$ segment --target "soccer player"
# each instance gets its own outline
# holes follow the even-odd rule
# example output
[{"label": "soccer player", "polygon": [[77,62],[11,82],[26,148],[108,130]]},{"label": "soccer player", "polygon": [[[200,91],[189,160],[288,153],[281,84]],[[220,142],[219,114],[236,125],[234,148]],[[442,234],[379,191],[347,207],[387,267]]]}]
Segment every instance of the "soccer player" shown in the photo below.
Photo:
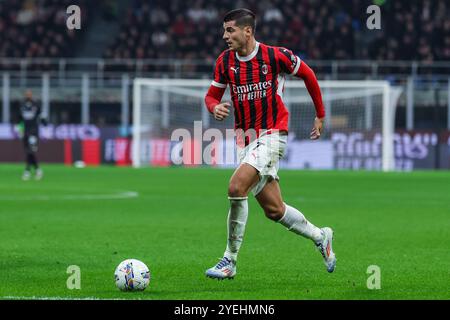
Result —
[{"label": "soccer player", "polygon": [[32,92],[31,90],[26,90],[25,95],[25,100],[21,106],[19,116],[23,129],[23,141],[26,160],[26,167],[22,177],[23,180],[29,180],[31,177],[31,168],[34,167],[35,173],[35,179],[38,180],[42,179],[43,175],[43,170],[39,167],[36,154],[38,150],[39,134],[39,124],[41,123],[45,125],[47,124],[45,119],[41,117],[41,108],[37,105],[33,99]]},{"label": "soccer player", "polygon": [[[228,236],[226,249],[223,258],[214,266],[205,272],[208,277],[220,279],[233,278],[236,273],[236,262],[243,238],[248,215],[248,194],[251,190],[267,217],[295,233],[313,241],[322,255],[328,272],[333,272],[335,268],[336,258],[332,249],[333,231],[330,227],[319,228],[306,219],[299,210],[285,203],[282,198],[277,173],[279,160],[284,154],[286,148],[288,129],[288,112],[282,100],[283,88],[286,74],[302,78],[315,106],[316,115],[310,136],[312,140],[318,139],[321,134],[325,114],[319,86],[315,74],[306,63],[286,48],[269,46],[255,40],[255,14],[248,9],[237,9],[225,14],[223,25],[224,30],[223,37],[229,48],[220,54],[216,62],[213,81],[205,97],[206,106],[217,121],[222,121],[229,115],[231,106],[230,102],[221,102],[225,89],[229,84],[235,119],[235,130],[240,130],[244,132],[241,149],[238,142],[238,153],[240,164],[231,177],[228,189],[228,198],[230,202],[228,217]],[[251,141],[247,132],[252,130],[256,131],[256,139]]]}]

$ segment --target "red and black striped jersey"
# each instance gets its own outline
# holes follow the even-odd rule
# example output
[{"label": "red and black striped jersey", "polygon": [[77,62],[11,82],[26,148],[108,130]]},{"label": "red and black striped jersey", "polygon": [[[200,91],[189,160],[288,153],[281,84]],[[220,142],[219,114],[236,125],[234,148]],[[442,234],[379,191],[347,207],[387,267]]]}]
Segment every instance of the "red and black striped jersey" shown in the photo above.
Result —
[{"label": "red and black striped jersey", "polygon": [[257,131],[267,129],[288,130],[288,120],[289,114],[282,99],[286,74],[295,75],[300,67],[301,59],[286,48],[270,46],[257,42],[254,50],[250,55],[243,57],[239,56],[237,52],[228,49],[221,54],[216,62],[212,85],[219,88],[225,88],[228,84],[234,108],[235,128],[244,130],[253,129]]}]

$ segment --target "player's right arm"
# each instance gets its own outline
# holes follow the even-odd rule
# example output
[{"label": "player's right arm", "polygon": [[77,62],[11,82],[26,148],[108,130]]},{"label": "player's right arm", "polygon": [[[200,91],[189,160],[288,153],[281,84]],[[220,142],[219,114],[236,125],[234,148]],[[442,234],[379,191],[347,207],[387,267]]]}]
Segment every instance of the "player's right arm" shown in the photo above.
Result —
[{"label": "player's right arm", "polygon": [[223,57],[224,53],[222,53],[216,61],[214,73],[214,79],[211,84],[209,89],[205,97],[205,104],[210,113],[213,114],[215,119],[221,121],[225,119],[229,114],[229,109],[231,108],[231,104],[228,102],[220,102],[226,89],[228,81],[226,75],[224,71],[225,70],[223,61]]}]

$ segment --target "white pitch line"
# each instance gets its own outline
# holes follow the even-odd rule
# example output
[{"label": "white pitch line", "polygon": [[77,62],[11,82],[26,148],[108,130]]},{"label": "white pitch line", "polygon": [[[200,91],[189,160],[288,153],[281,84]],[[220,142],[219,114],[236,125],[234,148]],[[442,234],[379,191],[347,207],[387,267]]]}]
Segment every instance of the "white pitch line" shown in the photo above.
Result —
[{"label": "white pitch line", "polygon": [[130,191],[121,192],[112,194],[95,194],[65,195],[57,196],[53,195],[53,196],[44,195],[26,196],[0,196],[0,201],[41,201],[64,200],[101,200],[120,199],[124,199],[135,198],[139,196],[139,192]]}]

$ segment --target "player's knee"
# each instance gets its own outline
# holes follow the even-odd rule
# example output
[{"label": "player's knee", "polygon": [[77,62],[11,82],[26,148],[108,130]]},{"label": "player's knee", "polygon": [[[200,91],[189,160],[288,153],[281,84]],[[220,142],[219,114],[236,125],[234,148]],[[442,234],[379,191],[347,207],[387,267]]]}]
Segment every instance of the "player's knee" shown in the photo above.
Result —
[{"label": "player's knee", "polygon": [[230,182],[228,189],[228,196],[231,197],[243,197],[247,196],[247,191],[245,187],[242,184],[234,182]]},{"label": "player's knee", "polygon": [[266,216],[268,218],[271,220],[276,221],[280,220],[283,217],[284,213],[284,208],[283,204],[276,205],[274,204],[272,205],[268,205],[263,208]]}]

